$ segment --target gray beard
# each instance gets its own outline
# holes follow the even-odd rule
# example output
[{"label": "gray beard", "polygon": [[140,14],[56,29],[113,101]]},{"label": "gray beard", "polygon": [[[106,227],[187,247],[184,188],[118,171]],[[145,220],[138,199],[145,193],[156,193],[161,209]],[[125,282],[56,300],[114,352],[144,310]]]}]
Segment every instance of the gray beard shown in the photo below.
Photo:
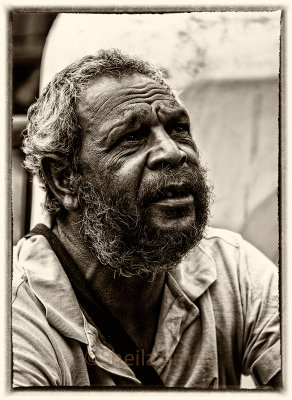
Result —
[{"label": "gray beard", "polygon": [[[165,170],[159,174],[159,178],[156,182],[152,182],[144,187],[138,199],[133,199],[129,194],[114,184],[110,185],[106,184],[101,185],[102,191],[98,189],[83,176],[78,195],[82,214],[80,234],[82,239],[87,245],[95,257],[104,265],[108,266],[116,274],[127,277],[138,276],[152,277],[157,274],[174,269],[190,249],[198,244],[202,238],[209,214],[210,191],[205,179],[206,173],[202,167],[194,169],[187,167],[186,171]],[[181,182],[182,177],[187,181],[191,181],[192,192],[195,200],[195,217],[193,223],[185,229],[158,230],[152,227],[147,216],[147,207],[143,207],[143,201],[159,191],[161,187],[165,187],[171,182]]]}]

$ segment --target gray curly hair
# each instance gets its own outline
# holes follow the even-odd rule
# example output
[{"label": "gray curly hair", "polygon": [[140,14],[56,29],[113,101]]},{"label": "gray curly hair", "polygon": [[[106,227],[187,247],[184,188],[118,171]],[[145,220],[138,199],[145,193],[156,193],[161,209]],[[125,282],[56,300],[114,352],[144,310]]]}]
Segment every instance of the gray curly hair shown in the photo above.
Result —
[{"label": "gray curly hair", "polygon": [[79,153],[82,141],[82,131],[78,119],[76,108],[76,103],[82,92],[87,86],[92,78],[100,76],[124,76],[136,72],[150,77],[166,87],[176,97],[173,91],[166,82],[161,71],[142,59],[124,54],[119,49],[100,50],[97,54],[83,57],[59,72],[43,91],[38,99],[28,110],[28,124],[25,131],[22,149],[26,156],[23,165],[30,173],[39,177],[41,185],[46,193],[44,208],[53,215],[59,215],[65,211],[63,207],[50,191],[41,167],[43,159],[50,154],[55,154],[66,162],[66,169],[76,177],[75,182],[72,182],[72,186],[76,187],[77,178],[81,176],[79,161]]}]

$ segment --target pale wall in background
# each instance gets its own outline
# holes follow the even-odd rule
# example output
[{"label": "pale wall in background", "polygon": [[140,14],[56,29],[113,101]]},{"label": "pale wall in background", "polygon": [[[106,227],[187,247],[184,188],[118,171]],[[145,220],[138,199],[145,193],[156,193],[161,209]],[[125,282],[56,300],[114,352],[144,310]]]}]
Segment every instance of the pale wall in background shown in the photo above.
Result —
[{"label": "pale wall in background", "polygon": [[44,54],[43,71],[41,80],[42,86],[50,80],[55,73],[77,58],[96,51],[101,48],[118,47],[128,52],[143,56],[165,69],[179,90],[199,79],[238,79],[278,77],[279,67],[280,11],[275,12],[211,12],[152,15],[138,14],[60,14],[57,18],[49,35]]}]

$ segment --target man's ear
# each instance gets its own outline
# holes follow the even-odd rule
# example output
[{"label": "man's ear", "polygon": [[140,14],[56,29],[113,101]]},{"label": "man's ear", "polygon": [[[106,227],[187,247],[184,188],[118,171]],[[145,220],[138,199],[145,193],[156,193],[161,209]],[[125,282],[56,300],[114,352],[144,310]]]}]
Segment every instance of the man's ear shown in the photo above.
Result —
[{"label": "man's ear", "polygon": [[41,170],[49,188],[54,195],[61,204],[69,211],[74,211],[78,209],[78,201],[76,193],[72,188],[71,182],[73,178],[73,173],[68,167],[68,162],[61,157],[54,154],[47,154],[43,159],[41,165]]}]

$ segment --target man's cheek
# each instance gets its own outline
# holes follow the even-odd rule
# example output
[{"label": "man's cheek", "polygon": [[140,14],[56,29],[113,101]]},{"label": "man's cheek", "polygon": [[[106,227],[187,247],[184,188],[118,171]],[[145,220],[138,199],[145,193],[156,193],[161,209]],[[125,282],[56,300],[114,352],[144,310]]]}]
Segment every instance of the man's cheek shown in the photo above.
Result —
[{"label": "man's cheek", "polygon": [[193,140],[192,139],[188,145],[184,144],[180,145],[181,150],[182,150],[186,153],[187,157],[187,161],[190,166],[190,164],[197,167],[199,167],[198,166],[200,162],[199,157],[199,152]]},{"label": "man's cheek", "polygon": [[102,191],[103,197],[106,203],[110,205],[112,208],[118,212],[120,211],[129,215],[136,211],[137,205],[137,193],[134,187],[133,181],[127,181],[121,178],[114,173],[111,173],[107,175],[103,175],[102,180],[104,183],[102,187]]}]

